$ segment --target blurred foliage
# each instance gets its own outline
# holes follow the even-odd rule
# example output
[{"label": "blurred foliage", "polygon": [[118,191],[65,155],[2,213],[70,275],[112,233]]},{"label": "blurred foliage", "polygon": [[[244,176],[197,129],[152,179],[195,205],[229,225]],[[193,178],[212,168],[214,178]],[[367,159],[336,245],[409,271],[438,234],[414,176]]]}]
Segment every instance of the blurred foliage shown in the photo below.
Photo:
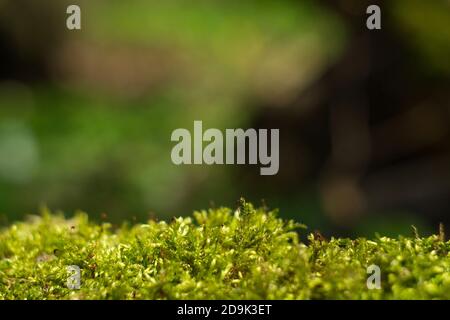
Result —
[{"label": "blurred foliage", "polygon": [[311,81],[331,62],[342,42],[341,28],[336,18],[311,3],[297,4],[289,2],[255,1],[230,3],[199,1],[194,4],[187,1],[135,1],[126,4],[121,1],[100,1],[93,3],[83,2],[83,34],[67,33],[56,59],[52,63],[57,81],[30,86],[6,81],[0,88],[0,117],[3,127],[16,124],[28,133],[4,131],[0,139],[4,144],[13,139],[23,139],[24,144],[15,144],[16,153],[5,151],[0,173],[4,173],[0,185],[8,194],[1,203],[0,211],[19,214],[41,203],[68,210],[87,208],[99,214],[105,212],[122,220],[124,212],[132,212],[145,218],[148,211],[156,210],[158,214],[179,213],[194,198],[199,203],[234,201],[244,189],[227,192],[232,187],[228,177],[230,168],[179,168],[170,163],[170,132],[176,128],[192,126],[193,120],[202,119],[207,126],[221,128],[248,126],[253,111],[246,101],[274,99],[302,87],[304,82]]},{"label": "blurred foliage", "polygon": [[418,0],[391,1],[388,5],[392,7],[392,14],[395,18],[399,28],[404,35],[405,41],[415,48],[425,61],[424,68],[426,70],[432,67],[430,71],[433,71],[450,75],[450,62],[448,58],[450,55],[450,13],[449,2],[445,0],[430,1],[426,2]]},{"label": "blurred foliage", "polygon": [[[89,211],[95,219],[106,213],[113,223],[137,217],[141,222],[154,215],[167,216],[178,215],[195,208],[208,206],[211,202],[230,205],[243,194],[257,201],[265,198],[269,205],[282,208],[286,218],[304,214],[305,221],[321,229],[330,230],[334,222],[330,222],[318,186],[322,172],[314,172],[293,154],[281,154],[282,159],[289,159],[299,167],[294,170],[290,167],[272,180],[256,176],[254,168],[222,166],[174,166],[170,160],[170,133],[178,127],[191,128],[194,120],[202,119],[206,126],[220,129],[257,126],[262,113],[282,115],[288,120],[305,111],[300,107],[292,107],[299,95],[319,83],[318,97],[325,95],[323,79],[349,50],[352,39],[357,32],[335,6],[315,1],[276,1],[262,0],[238,1],[143,1],[77,1],[82,8],[82,31],[74,32],[65,30],[65,1],[0,0],[0,49],[3,62],[0,74],[0,224],[10,223],[43,204],[69,212],[79,209]],[[392,28],[411,51],[410,62],[414,65],[419,56],[423,70],[446,77],[448,73],[449,34],[448,1],[405,1],[386,2],[386,28]],[[320,156],[308,158],[322,142],[312,141],[313,149],[300,149],[306,161],[324,163],[329,151],[320,151]],[[411,224],[406,216],[396,218],[397,233]],[[361,225],[358,230],[369,235],[380,228]],[[298,184],[292,187],[284,178],[298,179]],[[357,22],[364,27],[365,10]],[[295,134],[284,130],[282,135],[295,138]],[[346,83],[346,72],[336,81]],[[355,5],[356,1],[346,1],[347,6]],[[427,224],[418,218],[417,225]],[[327,115],[321,121],[329,122]]]}]

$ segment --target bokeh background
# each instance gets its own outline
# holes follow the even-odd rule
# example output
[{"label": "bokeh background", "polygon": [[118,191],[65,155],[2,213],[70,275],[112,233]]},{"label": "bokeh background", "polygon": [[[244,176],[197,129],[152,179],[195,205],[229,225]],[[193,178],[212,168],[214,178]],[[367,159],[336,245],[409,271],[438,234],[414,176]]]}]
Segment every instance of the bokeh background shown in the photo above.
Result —
[{"label": "bokeh background", "polygon": [[[401,0],[391,1],[331,0],[327,1],[251,0],[241,1],[197,0],[132,1],[0,0],[0,224],[7,225],[44,206],[70,214],[79,209],[87,211],[94,220],[125,221],[144,221],[151,217],[168,218],[212,206],[235,206],[239,196],[279,209],[282,216],[303,222],[326,235],[410,234],[412,223],[423,233],[435,232],[439,222],[450,223],[450,2],[446,0]],[[280,128],[280,170],[277,176],[259,176],[259,166],[174,166],[170,158],[172,129],[193,127],[193,120],[202,120],[206,128]],[[374,2],[382,7],[382,30],[370,31],[366,28],[366,7]],[[66,6],[77,3],[82,9],[82,31],[66,30]]]}]

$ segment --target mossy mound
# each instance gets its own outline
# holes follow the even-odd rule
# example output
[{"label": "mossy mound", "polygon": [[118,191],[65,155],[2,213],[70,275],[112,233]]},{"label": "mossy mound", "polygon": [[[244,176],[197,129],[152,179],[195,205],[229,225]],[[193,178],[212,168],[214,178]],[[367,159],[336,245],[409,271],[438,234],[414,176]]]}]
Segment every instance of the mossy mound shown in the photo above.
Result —
[{"label": "mossy mound", "polygon": [[[86,214],[78,214],[72,219],[47,213],[23,223],[16,223],[0,233],[0,299],[414,299],[450,299],[450,242],[442,241],[442,236],[418,237],[393,239],[382,237],[372,240],[362,239],[332,239],[328,241],[310,234],[307,245],[299,241],[297,231],[303,227],[291,221],[284,221],[276,217],[276,212],[255,208],[242,200],[239,210],[223,208],[193,213],[195,217],[177,218],[169,223],[152,221],[130,227],[126,225],[114,231],[109,223],[97,224],[89,222]],[[374,264],[381,269],[381,289],[369,290],[367,286],[367,267]],[[67,267],[71,265],[77,265],[81,271],[81,288],[73,291],[67,287]]]}]

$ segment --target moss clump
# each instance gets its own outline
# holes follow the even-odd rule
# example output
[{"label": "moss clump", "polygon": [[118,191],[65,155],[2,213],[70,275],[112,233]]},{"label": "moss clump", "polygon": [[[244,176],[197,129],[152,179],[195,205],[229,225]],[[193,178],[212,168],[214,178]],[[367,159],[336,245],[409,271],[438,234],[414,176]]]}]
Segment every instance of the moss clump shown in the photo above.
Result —
[{"label": "moss clump", "polygon": [[[108,222],[100,225],[88,222],[87,214],[79,214],[70,220],[48,213],[24,223],[17,223],[0,233],[0,299],[381,299],[450,299],[450,242],[444,242],[439,236],[390,239],[382,236],[374,240],[358,239],[343,239],[319,240],[310,234],[308,245],[298,241],[297,229],[302,226],[291,221],[287,222],[277,218],[275,213],[262,209],[254,209],[252,205],[242,201],[239,209],[235,211],[225,208],[194,213],[194,218],[178,218],[169,223],[150,221],[144,224],[113,230]],[[381,289],[369,290],[366,285],[368,265],[377,264],[381,269]],[[67,268],[71,264],[81,268],[81,288],[73,291],[67,288]]]}]

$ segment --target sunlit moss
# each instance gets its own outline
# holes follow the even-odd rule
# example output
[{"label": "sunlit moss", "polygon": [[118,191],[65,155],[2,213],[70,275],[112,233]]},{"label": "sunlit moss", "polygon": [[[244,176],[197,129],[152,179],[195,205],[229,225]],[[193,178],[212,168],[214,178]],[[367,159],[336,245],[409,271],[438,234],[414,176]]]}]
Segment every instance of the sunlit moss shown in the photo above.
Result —
[{"label": "sunlit moss", "polygon": [[[225,208],[196,212],[193,217],[177,218],[169,223],[152,221],[130,227],[124,226],[114,231],[108,222],[100,225],[89,222],[86,213],[69,220],[57,215],[47,213],[23,223],[16,223],[0,233],[0,299],[381,299],[395,299],[450,298],[450,242],[440,241],[439,236],[390,239],[382,236],[374,240],[358,239],[332,239],[328,241],[310,234],[307,245],[299,241],[298,234],[305,227],[294,222],[277,219],[276,212],[256,208],[242,200],[237,211]],[[368,290],[367,285],[367,266],[375,264],[381,268],[381,290]],[[67,289],[68,265],[78,265],[81,270],[81,286],[79,290]]]}]

